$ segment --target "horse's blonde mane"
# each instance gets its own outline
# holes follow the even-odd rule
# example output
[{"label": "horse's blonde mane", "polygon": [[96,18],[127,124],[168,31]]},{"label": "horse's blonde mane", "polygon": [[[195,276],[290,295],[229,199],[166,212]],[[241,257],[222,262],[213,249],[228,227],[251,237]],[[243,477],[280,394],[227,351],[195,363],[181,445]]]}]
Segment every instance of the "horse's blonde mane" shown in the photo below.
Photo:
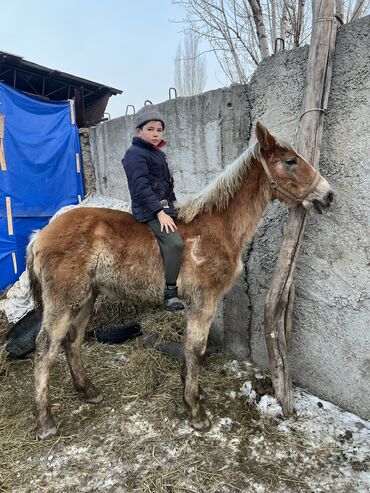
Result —
[{"label": "horse's blonde mane", "polygon": [[203,212],[210,212],[212,209],[221,210],[226,208],[230,200],[239,189],[244,175],[249,169],[253,158],[258,158],[260,154],[260,147],[257,142],[250,146],[237,158],[232,162],[211,182],[201,191],[178,209],[178,218],[187,223],[193,220],[195,216]]}]

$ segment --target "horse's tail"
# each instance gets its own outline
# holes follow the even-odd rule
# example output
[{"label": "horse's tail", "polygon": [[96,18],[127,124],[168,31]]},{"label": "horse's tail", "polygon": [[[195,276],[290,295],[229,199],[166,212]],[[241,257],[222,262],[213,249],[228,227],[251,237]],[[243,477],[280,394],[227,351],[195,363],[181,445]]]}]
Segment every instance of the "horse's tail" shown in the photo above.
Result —
[{"label": "horse's tail", "polygon": [[38,230],[32,236],[29,243],[27,247],[27,259],[26,263],[30,284],[30,288],[31,292],[35,305],[36,310],[42,311],[43,307],[42,298],[42,288],[40,280],[35,270],[35,255],[34,250],[38,235]]}]

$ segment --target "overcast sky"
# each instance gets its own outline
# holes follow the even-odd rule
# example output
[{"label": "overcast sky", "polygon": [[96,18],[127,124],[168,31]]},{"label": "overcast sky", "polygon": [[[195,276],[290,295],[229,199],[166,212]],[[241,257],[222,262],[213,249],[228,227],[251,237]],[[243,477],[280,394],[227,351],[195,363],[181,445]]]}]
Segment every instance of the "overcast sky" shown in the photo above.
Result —
[{"label": "overcast sky", "polygon": [[[183,38],[182,31],[184,27],[181,23],[169,22],[173,20],[180,21],[184,15],[182,7],[172,5],[171,0],[139,0],[135,1],[119,0],[65,0],[58,2],[51,0],[0,0],[0,51],[7,51],[19,55],[30,61],[123,90],[122,96],[112,96],[108,108],[112,118],[125,114],[127,105],[134,104],[137,111],[147,98],[156,104],[168,99],[168,88],[174,85],[174,60],[178,44]],[[207,81],[206,90],[212,89],[226,85],[226,81],[213,58],[207,55]]]}]

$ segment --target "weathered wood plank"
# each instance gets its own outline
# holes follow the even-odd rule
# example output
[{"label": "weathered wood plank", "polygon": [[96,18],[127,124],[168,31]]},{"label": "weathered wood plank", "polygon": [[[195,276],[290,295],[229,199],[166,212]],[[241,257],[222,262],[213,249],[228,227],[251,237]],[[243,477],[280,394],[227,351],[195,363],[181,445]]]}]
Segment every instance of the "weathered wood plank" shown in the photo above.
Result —
[{"label": "weathered wood plank", "polygon": [[[275,395],[281,404],[285,417],[293,412],[293,393],[287,351],[292,329],[292,317],[294,297],[294,274],[308,214],[302,206],[299,205],[291,208],[284,234],[283,241],[277,264],[274,280],[267,296],[265,307],[265,334]],[[328,0],[324,2],[316,1],[313,7],[314,17],[306,76],[302,114],[299,125],[297,144],[297,150],[302,155],[317,169],[319,163],[324,114],[329,99],[333,57],[336,37],[337,23],[334,17],[334,0]]]}]

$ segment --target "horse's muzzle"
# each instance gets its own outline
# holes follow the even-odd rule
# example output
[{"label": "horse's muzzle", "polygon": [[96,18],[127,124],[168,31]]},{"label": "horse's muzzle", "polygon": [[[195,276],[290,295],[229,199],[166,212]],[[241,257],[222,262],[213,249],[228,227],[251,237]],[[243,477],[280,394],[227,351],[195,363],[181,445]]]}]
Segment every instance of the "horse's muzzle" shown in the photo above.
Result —
[{"label": "horse's muzzle", "polygon": [[324,197],[320,198],[315,198],[312,202],[313,205],[316,211],[321,214],[325,211],[330,207],[332,203],[334,198],[334,194],[332,190],[329,190],[325,195]]}]

